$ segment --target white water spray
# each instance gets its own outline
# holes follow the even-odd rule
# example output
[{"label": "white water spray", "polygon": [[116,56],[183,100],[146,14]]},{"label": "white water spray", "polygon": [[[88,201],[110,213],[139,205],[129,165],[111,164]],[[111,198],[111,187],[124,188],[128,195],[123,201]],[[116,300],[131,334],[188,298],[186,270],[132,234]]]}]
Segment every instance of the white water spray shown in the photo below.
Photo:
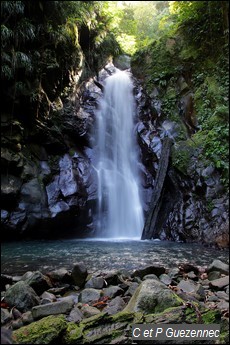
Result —
[{"label": "white water spray", "polygon": [[96,167],[98,178],[98,211],[97,232],[98,236],[103,236],[109,238],[136,238],[140,239],[144,223],[142,206],[139,193],[138,158],[138,149],[135,138],[134,127],[135,103],[132,91],[133,85],[128,72],[123,71],[119,71],[106,79],[104,93],[97,116],[97,132],[98,160]]}]

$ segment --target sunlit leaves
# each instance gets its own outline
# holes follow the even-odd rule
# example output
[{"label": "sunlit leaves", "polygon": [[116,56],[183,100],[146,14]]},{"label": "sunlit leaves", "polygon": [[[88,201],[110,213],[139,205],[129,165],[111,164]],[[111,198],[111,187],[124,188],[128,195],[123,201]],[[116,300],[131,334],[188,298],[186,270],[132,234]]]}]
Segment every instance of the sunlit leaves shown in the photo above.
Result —
[{"label": "sunlit leaves", "polygon": [[123,33],[117,37],[117,40],[119,43],[124,52],[125,52],[130,55],[133,55],[135,53],[136,49],[136,40],[135,36],[124,34],[126,33]]}]

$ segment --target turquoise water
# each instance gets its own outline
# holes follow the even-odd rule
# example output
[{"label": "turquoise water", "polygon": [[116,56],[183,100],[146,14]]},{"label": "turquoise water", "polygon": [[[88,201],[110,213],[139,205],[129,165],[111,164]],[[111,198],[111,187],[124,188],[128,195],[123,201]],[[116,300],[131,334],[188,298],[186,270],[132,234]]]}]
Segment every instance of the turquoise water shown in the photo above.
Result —
[{"label": "turquoise water", "polygon": [[180,263],[185,262],[200,266],[204,266],[208,265],[215,259],[219,259],[227,263],[228,261],[229,252],[210,248],[202,247],[201,245],[169,242],[154,241],[124,240],[92,240],[67,239],[63,240],[42,240],[11,242],[6,242],[1,245],[1,273],[7,274],[18,275],[24,274],[27,271],[32,271],[39,270],[44,273],[54,269],[64,267],[71,270],[75,262],[84,262],[89,272],[104,271],[109,271],[113,269],[119,269],[122,271],[130,271],[148,265],[162,265],[168,268],[176,266]]}]

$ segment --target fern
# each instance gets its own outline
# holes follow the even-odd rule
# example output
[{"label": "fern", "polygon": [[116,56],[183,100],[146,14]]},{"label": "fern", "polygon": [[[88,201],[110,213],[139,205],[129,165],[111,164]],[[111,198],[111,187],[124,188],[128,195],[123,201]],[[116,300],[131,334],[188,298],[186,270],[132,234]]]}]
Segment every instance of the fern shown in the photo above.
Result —
[{"label": "fern", "polygon": [[6,26],[2,24],[1,27],[1,42],[2,48],[6,47],[13,37],[14,33],[13,34],[13,30],[12,30]]},{"label": "fern", "polygon": [[1,1],[1,13],[6,13],[4,14],[10,15],[23,14],[24,12],[24,8],[25,6],[23,2],[21,1]]},{"label": "fern", "polygon": [[35,26],[30,23],[29,20],[25,19],[21,19],[23,20],[20,20],[15,29],[15,39],[16,41],[25,43],[25,42],[34,40],[35,38]]},{"label": "fern", "polygon": [[15,67],[16,68],[24,68],[28,71],[30,71],[32,70],[32,66],[31,59],[28,55],[22,52],[18,51],[14,53]]},{"label": "fern", "polygon": [[13,78],[13,72],[12,68],[7,65],[4,64],[4,66],[2,63],[1,68],[1,74],[3,79],[5,79],[9,80]]}]

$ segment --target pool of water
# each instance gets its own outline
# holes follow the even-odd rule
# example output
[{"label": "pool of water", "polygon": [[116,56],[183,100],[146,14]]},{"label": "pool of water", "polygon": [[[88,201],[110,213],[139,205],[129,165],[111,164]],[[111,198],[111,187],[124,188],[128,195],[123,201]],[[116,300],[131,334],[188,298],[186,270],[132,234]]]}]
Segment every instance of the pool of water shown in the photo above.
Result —
[{"label": "pool of water", "polygon": [[150,265],[161,265],[167,268],[176,266],[180,263],[185,262],[200,266],[207,266],[215,259],[219,259],[224,262],[228,263],[229,252],[205,247],[197,244],[191,244],[157,241],[146,241],[119,239],[115,240],[91,239],[86,240],[74,239],[67,239],[63,240],[39,240],[1,243],[1,274],[21,275],[28,271],[32,271],[39,270],[44,273],[54,269],[64,267],[71,270],[74,263],[82,261],[85,264],[89,272],[104,271],[109,271],[113,269],[119,269],[122,271],[129,271]]}]

